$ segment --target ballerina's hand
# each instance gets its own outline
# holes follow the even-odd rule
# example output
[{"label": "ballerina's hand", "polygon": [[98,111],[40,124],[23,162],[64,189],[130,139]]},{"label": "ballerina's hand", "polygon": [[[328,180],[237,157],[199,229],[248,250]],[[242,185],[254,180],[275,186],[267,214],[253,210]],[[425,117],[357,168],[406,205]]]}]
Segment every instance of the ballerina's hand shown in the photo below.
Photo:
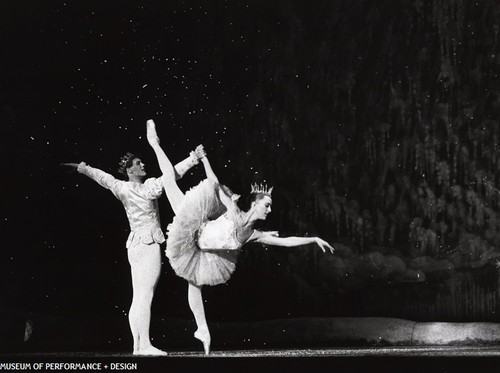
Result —
[{"label": "ballerina's hand", "polygon": [[206,153],[204,149],[204,146],[200,144],[200,145],[197,146],[194,152],[196,156],[198,159],[202,159],[202,158],[206,157]]},{"label": "ballerina's hand", "polygon": [[322,239],[318,237],[317,237],[315,241],[317,241],[316,242],[323,252],[327,252],[326,251],[325,247],[329,249],[331,253],[334,253],[334,249],[335,250],[332,246]]},{"label": "ballerina's hand", "polygon": [[152,147],[160,145],[160,141],[156,131],[155,125],[154,121],[150,119],[149,121],[148,119],[146,124],[147,130],[147,138],[148,142]]}]

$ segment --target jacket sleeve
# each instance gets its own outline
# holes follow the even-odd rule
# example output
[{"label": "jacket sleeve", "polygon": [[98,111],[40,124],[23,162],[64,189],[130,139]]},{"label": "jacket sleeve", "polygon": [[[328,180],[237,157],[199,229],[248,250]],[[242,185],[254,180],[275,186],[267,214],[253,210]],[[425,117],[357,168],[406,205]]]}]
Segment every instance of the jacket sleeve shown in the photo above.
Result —
[{"label": "jacket sleeve", "polygon": [[196,157],[193,152],[192,153],[191,151],[190,156],[176,164],[174,167],[176,175],[176,179],[179,179],[183,177],[188,170],[199,163],[198,159]]},{"label": "jacket sleeve", "polygon": [[111,190],[116,197],[117,195],[121,181],[116,179],[111,175],[99,169],[86,165],[83,162],[78,165],[78,172],[83,174],[87,176],[92,179],[100,185],[107,189]]},{"label": "jacket sleeve", "polygon": [[149,200],[153,200],[157,199],[162,195],[163,191],[163,185],[162,183],[161,178],[152,178],[147,179],[144,183],[144,188],[145,186],[144,193],[145,191],[144,198],[145,198]]}]

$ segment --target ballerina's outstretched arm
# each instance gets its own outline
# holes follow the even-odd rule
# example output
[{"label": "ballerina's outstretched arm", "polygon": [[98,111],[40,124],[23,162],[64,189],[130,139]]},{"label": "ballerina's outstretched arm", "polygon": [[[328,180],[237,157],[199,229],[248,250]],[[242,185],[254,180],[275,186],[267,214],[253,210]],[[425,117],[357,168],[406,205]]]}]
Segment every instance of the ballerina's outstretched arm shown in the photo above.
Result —
[{"label": "ballerina's outstretched arm", "polygon": [[240,195],[233,193],[230,189],[225,186],[220,184],[218,179],[210,164],[210,163],[202,146],[200,150],[197,147],[196,153],[203,165],[207,176],[207,179],[214,183],[214,185],[218,190],[218,194],[222,203],[223,203],[228,210],[232,211],[236,211],[238,208],[236,202]]},{"label": "ballerina's outstretched arm", "polygon": [[203,147],[200,149],[200,153],[197,152],[195,153],[199,156],[202,163],[208,180],[212,181],[214,184],[219,185],[219,181],[218,178],[213,170],[204,150]]},{"label": "ballerina's outstretched arm", "polygon": [[264,244],[285,247],[293,247],[311,244],[317,244],[321,249],[325,253],[327,248],[332,254],[335,250],[332,246],[322,239],[318,237],[298,237],[294,236],[286,237],[279,237],[274,234],[269,234],[272,232],[262,232],[255,230],[251,238],[253,242],[258,242]]}]

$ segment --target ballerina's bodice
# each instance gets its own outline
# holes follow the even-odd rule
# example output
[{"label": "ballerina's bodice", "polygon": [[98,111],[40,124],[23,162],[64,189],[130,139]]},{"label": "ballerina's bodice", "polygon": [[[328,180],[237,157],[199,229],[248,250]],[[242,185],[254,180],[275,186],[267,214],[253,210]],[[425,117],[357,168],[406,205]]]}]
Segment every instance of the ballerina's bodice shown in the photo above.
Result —
[{"label": "ballerina's bodice", "polygon": [[204,250],[238,250],[243,244],[238,240],[237,235],[236,227],[233,221],[231,220],[224,214],[214,220],[209,220],[200,227],[198,234],[198,246]]}]

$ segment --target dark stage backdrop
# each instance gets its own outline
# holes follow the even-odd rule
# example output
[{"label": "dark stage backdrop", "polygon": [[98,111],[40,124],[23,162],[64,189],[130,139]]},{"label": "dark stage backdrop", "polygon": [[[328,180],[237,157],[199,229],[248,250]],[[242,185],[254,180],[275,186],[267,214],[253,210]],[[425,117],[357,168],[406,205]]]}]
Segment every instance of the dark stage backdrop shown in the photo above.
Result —
[{"label": "dark stage backdrop", "polygon": [[[22,338],[25,331],[46,327],[65,335],[82,335],[74,344],[82,349],[108,337],[109,346],[129,345],[127,314],[131,296],[130,275],[124,246],[129,227],[120,202],[91,180],[60,167],[59,162],[84,162],[116,175],[117,159],[127,151],[140,152],[152,177],[160,173],[145,137],[145,121],[154,118],[165,150],[174,161],[180,160],[199,143],[204,144],[220,179],[238,193],[248,193],[250,183],[265,181],[275,186],[273,211],[263,229],[279,230],[282,235],[320,235],[337,248],[335,255],[324,255],[316,246],[287,249],[250,245],[243,249],[236,273],[227,284],[205,289],[208,319],[214,322],[270,320],[277,318],[359,316],[397,317],[423,321],[499,321],[499,270],[496,261],[500,254],[499,54],[500,6],[497,0],[289,1],[50,1],[0,1],[0,131],[1,187],[0,306],[3,334]],[[175,276],[166,259],[153,307],[153,321],[191,320],[184,281]],[[199,166],[180,182],[184,190],[198,183],[204,174]],[[163,229],[172,220],[172,212],[164,196],[160,201]]]}]

